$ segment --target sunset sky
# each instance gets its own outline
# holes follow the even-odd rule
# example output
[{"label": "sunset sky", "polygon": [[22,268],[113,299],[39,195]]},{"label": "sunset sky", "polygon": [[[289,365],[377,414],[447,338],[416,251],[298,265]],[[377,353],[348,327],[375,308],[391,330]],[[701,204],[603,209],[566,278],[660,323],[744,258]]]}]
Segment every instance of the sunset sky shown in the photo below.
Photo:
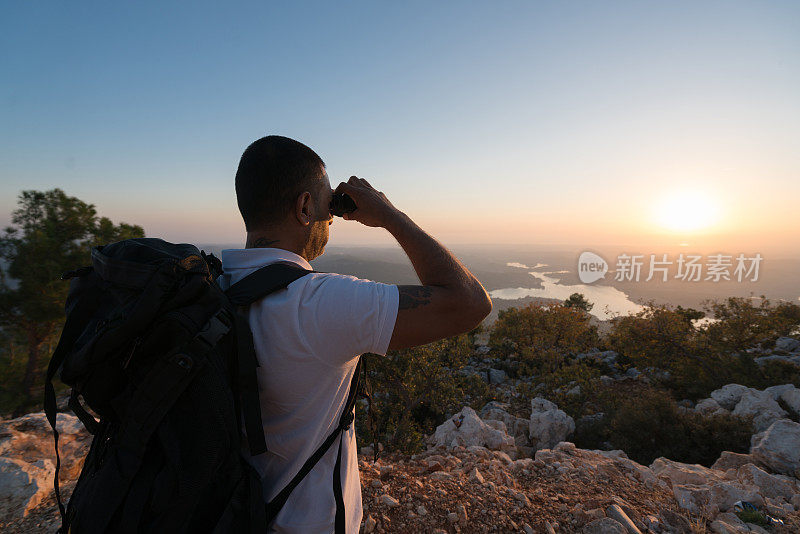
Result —
[{"label": "sunset sky", "polygon": [[[233,179],[240,153],[253,140],[269,133],[290,136],[310,145],[324,158],[333,184],[353,174],[367,178],[398,206],[445,243],[531,243],[585,247],[619,243],[655,248],[684,244],[716,250],[800,254],[800,3],[796,2],[588,2],[210,3],[142,2],[132,3],[4,2],[0,8],[0,224],[7,225],[20,190],[58,188],[96,205],[102,216],[143,225],[148,235],[198,243],[243,243],[244,231],[236,206]],[[388,243],[386,232],[339,220],[332,227],[332,245]]]}]

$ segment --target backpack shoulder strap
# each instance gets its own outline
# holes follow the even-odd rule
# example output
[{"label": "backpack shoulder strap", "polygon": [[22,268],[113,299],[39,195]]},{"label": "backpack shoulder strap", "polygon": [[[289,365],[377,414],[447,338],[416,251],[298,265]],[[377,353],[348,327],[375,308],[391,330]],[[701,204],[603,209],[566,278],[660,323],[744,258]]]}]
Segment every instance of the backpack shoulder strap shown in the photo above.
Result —
[{"label": "backpack shoulder strap", "polygon": [[246,306],[278,290],[286,287],[292,282],[307,274],[318,271],[305,269],[297,264],[289,263],[274,263],[263,267],[252,273],[230,287],[225,292],[231,302],[237,306]]},{"label": "backpack shoulder strap", "polygon": [[[273,521],[287,501],[291,493],[326,453],[344,430],[349,428],[354,419],[354,409],[359,387],[359,380],[362,363],[362,357],[360,356],[351,381],[348,397],[336,428],[308,459],[295,476],[272,501],[266,504],[268,525]],[[339,518],[345,516],[340,512],[341,490],[341,483],[334,472],[334,489],[337,505],[336,523],[338,532]],[[341,445],[336,463],[337,469],[340,465]],[[335,481],[340,483],[337,490]]]},{"label": "backpack shoulder strap", "polygon": [[[258,364],[251,332],[246,318],[236,312],[235,323],[237,342],[238,378],[238,394],[241,398],[241,407],[237,407],[237,414],[241,409],[251,455],[255,456],[266,451],[266,444],[264,436],[259,401],[256,371]],[[229,301],[235,306],[247,306],[276,291],[285,288],[292,282],[305,275],[315,271],[305,269],[294,263],[273,263],[259,269],[228,288],[225,293]]]}]

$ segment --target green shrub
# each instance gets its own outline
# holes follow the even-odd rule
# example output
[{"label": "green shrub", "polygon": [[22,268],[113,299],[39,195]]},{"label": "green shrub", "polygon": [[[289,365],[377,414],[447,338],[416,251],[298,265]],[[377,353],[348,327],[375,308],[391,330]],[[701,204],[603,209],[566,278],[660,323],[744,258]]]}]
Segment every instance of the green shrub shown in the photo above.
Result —
[{"label": "green shrub", "polygon": [[745,452],[749,449],[752,420],[729,415],[707,417],[679,407],[667,391],[644,386],[637,386],[626,391],[621,388],[610,388],[599,397],[598,409],[606,414],[603,422],[576,434],[576,445],[594,447],[609,441],[613,447],[624,450],[629,457],[640,463],[649,464],[655,459],[662,456],[685,463],[696,463],[708,466],[718,459],[722,451]]},{"label": "green shrub", "polygon": [[554,350],[562,354],[583,352],[599,344],[597,328],[590,323],[590,315],[579,307],[570,307],[563,304],[547,305],[536,303],[530,303],[524,307],[501,310],[490,334],[490,345],[503,357],[524,350],[530,355],[535,355]]},{"label": "green shrub", "polygon": [[678,398],[700,399],[708,396],[711,391],[729,383],[736,383],[760,389],[776,384],[796,383],[800,376],[797,367],[773,362],[760,368],[746,350],[760,343],[765,347],[771,345],[778,336],[786,335],[800,325],[800,307],[793,303],[773,304],[764,298],[757,304],[750,298],[731,297],[721,301],[706,301],[705,308],[717,320],[700,328],[693,327],[691,320],[698,315],[694,310],[648,303],[640,313],[614,318],[611,329],[603,341],[622,356],[620,361],[629,361],[638,368],[654,367],[670,371],[671,378],[662,384]]},{"label": "green shrub", "polygon": [[373,409],[376,416],[375,434],[370,430],[365,410],[358,410],[356,426],[361,443],[371,443],[375,436],[387,449],[411,453],[423,448],[425,435],[430,434],[448,417],[466,405],[479,409],[494,396],[488,386],[479,376],[461,376],[457,372],[467,361],[472,352],[472,341],[468,335],[461,335],[418,347],[397,351],[392,351],[386,356],[367,355],[366,363],[369,371],[370,387],[373,393]]},{"label": "green shrub", "polygon": [[747,523],[758,525],[764,527],[769,526],[770,522],[764,513],[758,510],[747,509],[740,511],[734,513],[738,518]]}]

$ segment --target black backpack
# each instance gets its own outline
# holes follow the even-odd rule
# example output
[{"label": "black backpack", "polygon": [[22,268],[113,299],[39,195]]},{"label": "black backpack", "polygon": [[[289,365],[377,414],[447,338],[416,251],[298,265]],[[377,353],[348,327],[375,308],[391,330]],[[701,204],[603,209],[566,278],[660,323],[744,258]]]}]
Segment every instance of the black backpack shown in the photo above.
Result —
[{"label": "black backpack", "polygon": [[[188,244],[173,244],[154,238],[139,238],[93,248],[91,265],[63,275],[71,281],[66,307],[66,323],[47,370],[44,407],[56,444],[55,492],[62,519],[61,533],[214,532],[265,532],[293,490],[352,422],[361,364],[360,358],[339,424],[279,495],[265,506],[258,474],[242,457],[242,436],[245,431],[251,456],[266,452],[255,371],[258,364],[248,323],[237,307],[248,305],[311,272],[296,265],[278,263],[261,268],[224,292],[214,282],[221,273],[220,261]],[[94,438],[66,510],[61,500],[58,478],[59,465],[56,399],[52,381],[58,371],[63,382],[72,388],[68,405]],[[340,481],[334,480],[337,532],[344,532],[344,513]],[[98,418],[83,407],[80,397]],[[335,478],[341,458],[341,444]]]}]

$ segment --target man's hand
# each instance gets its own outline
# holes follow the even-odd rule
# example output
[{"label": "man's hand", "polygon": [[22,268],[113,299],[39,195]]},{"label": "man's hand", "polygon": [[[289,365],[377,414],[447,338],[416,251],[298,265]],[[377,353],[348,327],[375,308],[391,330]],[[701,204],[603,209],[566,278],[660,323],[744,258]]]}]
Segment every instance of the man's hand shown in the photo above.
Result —
[{"label": "man's hand", "polygon": [[376,190],[365,180],[352,176],[347,183],[340,183],[334,192],[348,194],[358,206],[356,210],[343,216],[348,220],[355,220],[372,227],[383,227],[392,234],[406,253],[422,284],[398,286],[399,300],[398,314],[389,346],[390,350],[413,347],[469,331],[481,322],[491,311],[491,299],[484,288],[471,272],[441,244],[425,232],[406,215],[394,207],[383,193]]},{"label": "man's hand", "polygon": [[350,196],[357,206],[356,210],[350,213],[345,213],[343,217],[346,220],[354,220],[371,227],[386,227],[399,215],[399,211],[395,208],[383,193],[373,188],[367,180],[351,176],[347,183],[343,182],[337,186],[335,193],[344,193]]}]

